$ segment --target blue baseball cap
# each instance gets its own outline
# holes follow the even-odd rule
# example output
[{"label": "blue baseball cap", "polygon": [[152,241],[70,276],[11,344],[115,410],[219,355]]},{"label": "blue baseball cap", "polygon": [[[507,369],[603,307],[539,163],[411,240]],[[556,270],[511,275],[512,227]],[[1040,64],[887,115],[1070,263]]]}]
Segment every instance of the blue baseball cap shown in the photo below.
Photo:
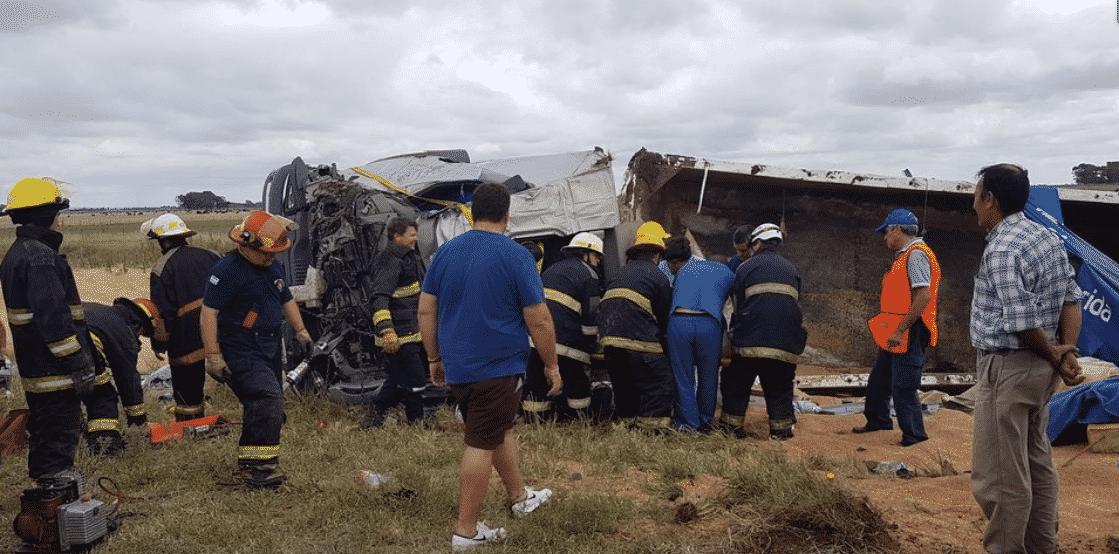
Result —
[{"label": "blue baseball cap", "polygon": [[918,220],[914,214],[910,210],[902,208],[896,208],[888,214],[883,224],[876,228],[877,233],[884,233],[889,226],[896,225],[919,225]]}]

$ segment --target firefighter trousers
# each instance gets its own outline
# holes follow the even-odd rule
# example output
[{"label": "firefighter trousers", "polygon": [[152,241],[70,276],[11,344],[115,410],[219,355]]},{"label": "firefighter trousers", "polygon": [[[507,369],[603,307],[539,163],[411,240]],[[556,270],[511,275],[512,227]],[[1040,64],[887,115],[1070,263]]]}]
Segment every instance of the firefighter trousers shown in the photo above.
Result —
[{"label": "firefighter trousers", "polygon": [[743,357],[735,354],[730,365],[722,370],[721,388],[723,399],[723,420],[732,427],[739,427],[743,425],[750,398],[752,386],[756,379],[760,380],[765,400],[771,435],[791,432],[792,427],[796,420],[792,402],[796,364],[769,358]]},{"label": "firefighter trousers", "polygon": [[228,325],[219,327],[221,352],[232,374],[229,385],[243,406],[242,431],[239,441],[238,462],[243,465],[273,463],[278,461],[281,430],[284,420],[284,407],[282,386],[281,343],[279,330],[267,332],[247,329],[239,326]]},{"label": "firefighter trousers", "polygon": [[676,390],[675,381],[669,362],[663,354],[641,352],[615,347],[606,347],[604,351],[608,372],[614,389],[615,417],[622,420],[637,418],[637,426],[655,429],[670,428],[673,405]]},{"label": "firefighter trousers", "polygon": [[171,376],[174,399],[179,410],[195,410],[187,414],[196,417],[201,417],[204,412],[204,388],[206,375],[205,370],[205,359],[191,364],[183,365],[171,365]]},{"label": "firefighter trousers", "polygon": [[403,402],[406,418],[411,422],[422,420],[424,414],[423,391],[428,383],[426,365],[423,360],[423,353],[420,343],[409,343],[401,346],[396,354],[385,356],[387,360],[387,377],[371,402],[373,409],[381,413]]},{"label": "firefighter trousers", "polygon": [[544,363],[534,347],[531,351],[526,373],[523,407],[527,417],[547,418],[547,413],[555,407],[558,418],[567,420],[585,416],[590,406],[591,384],[585,363],[563,355],[558,356],[559,371],[563,384],[562,392],[555,397],[546,396],[551,387],[544,372]]},{"label": "firefighter trousers", "polygon": [[30,478],[35,479],[73,468],[75,451],[80,437],[80,403],[71,387],[61,390],[39,393],[25,393],[29,411],[27,424],[28,438],[28,473]]}]

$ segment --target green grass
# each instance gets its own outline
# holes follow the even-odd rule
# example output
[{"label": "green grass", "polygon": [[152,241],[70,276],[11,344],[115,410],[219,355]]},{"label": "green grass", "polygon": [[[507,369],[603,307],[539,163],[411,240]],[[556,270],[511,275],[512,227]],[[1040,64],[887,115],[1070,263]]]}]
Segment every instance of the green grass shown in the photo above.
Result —
[{"label": "green grass", "polygon": [[[128,514],[120,528],[92,550],[96,553],[184,553],[421,552],[446,551],[457,507],[457,471],[462,452],[461,436],[450,409],[441,409],[425,428],[394,424],[367,433],[356,428],[363,409],[335,404],[313,396],[288,401],[280,458],[290,481],[276,492],[251,491],[227,485],[233,468],[238,432],[207,439],[188,439],[155,448],[139,429],[126,430],[127,453],[114,459],[92,457],[80,446],[77,465],[94,497],[111,504],[114,498],[96,486],[96,477],[111,477],[124,495],[140,498],[120,503],[118,514]],[[555,490],[555,500],[524,521],[510,518],[502,488],[494,482],[482,511],[489,524],[506,526],[510,538],[486,552],[664,553],[673,552],[746,552],[763,537],[777,537],[791,544],[837,544],[852,552],[882,552],[870,542],[861,543],[831,517],[872,530],[878,513],[833,484],[823,482],[803,463],[786,460],[778,445],[717,434],[709,436],[649,436],[604,425],[545,425],[522,427],[518,432],[523,469],[528,483]],[[0,474],[0,511],[12,518],[19,510],[19,493],[31,483],[26,477],[26,456],[5,456]],[[227,387],[209,383],[210,410],[240,420],[240,405]],[[369,467],[390,477],[389,483],[374,491],[356,482],[356,471]],[[699,496],[683,489],[713,476],[724,484]],[[153,420],[169,420],[154,390],[145,405]],[[24,406],[19,386],[11,398],[0,397],[0,411]],[[686,521],[678,518],[683,496],[700,507]],[[0,550],[15,550],[19,540],[11,533],[0,533]],[[688,532],[695,519],[718,523]],[[805,524],[806,513],[824,513],[823,520]],[[411,499],[395,493],[404,489],[416,493]],[[815,526],[811,534],[801,528]]]}]

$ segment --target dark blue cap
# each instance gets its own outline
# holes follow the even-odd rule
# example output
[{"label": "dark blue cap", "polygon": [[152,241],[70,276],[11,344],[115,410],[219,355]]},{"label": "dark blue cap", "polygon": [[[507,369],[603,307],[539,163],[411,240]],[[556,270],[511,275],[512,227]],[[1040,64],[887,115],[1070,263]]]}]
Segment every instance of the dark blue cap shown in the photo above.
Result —
[{"label": "dark blue cap", "polygon": [[883,224],[876,228],[876,232],[880,233],[884,233],[889,226],[896,225],[911,225],[915,226],[919,225],[918,220],[914,214],[910,210],[902,208],[896,208],[888,214]]}]

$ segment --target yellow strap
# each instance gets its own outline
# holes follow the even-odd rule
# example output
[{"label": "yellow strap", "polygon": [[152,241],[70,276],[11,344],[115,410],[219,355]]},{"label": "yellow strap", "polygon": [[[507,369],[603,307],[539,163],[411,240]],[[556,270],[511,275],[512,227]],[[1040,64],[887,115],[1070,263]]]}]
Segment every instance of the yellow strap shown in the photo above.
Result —
[{"label": "yellow strap", "polygon": [[733,427],[742,427],[745,421],[745,416],[734,416],[723,413],[721,417],[721,420],[726,423]]},{"label": "yellow strap", "polygon": [[[397,343],[401,345],[412,343],[422,342],[422,337],[419,331],[415,333],[398,338]],[[374,337],[375,345],[379,347],[384,347],[384,341],[380,335]]]},{"label": "yellow strap", "polygon": [[392,295],[392,298],[397,299],[413,296],[419,294],[420,290],[420,284],[418,280],[410,285],[395,289]]},{"label": "yellow strap", "polygon": [[87,422],[87,431],[91,432],[106,431],[120,431],[119,421],[116,419],[104,418],[102,419],[94,419]]},{"label": "yellow strap", "polygon": [[48,343],[47,345],[52,354],[57,357],[62,357],[80,351],[81,347],[76,335],[72,335],[59,341]]},{"label": "yellow strap", "polygon": [[25,392],[34,393],[43,393],[52,392],[72,388],[73,381],[69,375],[53,375],[51,376],[33,378],[21,377],[21,385]]},{"label": "yellow strap", "polygon": [[581,304],[578,300],[560,291],[545,287],[544,292],[545,299],[555,302],[574,311],[577,314],[581,314]]},{"label": "yellow strap", "polygon": [[90,336],[93,342],[97,352],[100,354],[102,360],[105,360],[107,364],[107,359],[105,356],[104,346],[102,341],[96,334],[91,332]]},{"label": "yellow strap", "polygon": [[567,403],[568,407],[572,409],[585,409],[589,407],[592,400],[588,397],[579,399],[568,398]]},{"label": "yellow strap", "polygon": [[662,345],[658,342],[650,342],[620,337],[606,336],[599,341],[604,346],[611,346],[634,351],[659,354],[663,353]]},{"label": "yellow strap", "polygon": [[354,167],[350,169],[361,175],[374,180],[391,189],[406,196],[407,196],[446,207],[453,208],[461,212],[467,220],[470,226],[473,226],[473,219],[469,207],[461,203],[445,200],[424,198],[410,193],[379,176],[370,173],[358,167]]},{"label": "yellow strap", "polygon": [[33,312],[29,309],[7,308],[9,324],[14,326],[30,324],[34,318]]},{"label": "yellow strap", "polygon": [[536,413],[544,412],[551,408],[551,401],[534,401],[524,400],[522,403],[522,408],[525,412]]},{"label": "yellow strap", "polygon": [[745,357],[773,359],[796,364],[799,363],[800,356],[787,351],[769,347],[739,347],[734,350],[740,356]]},{"label": "yellow strap", "polygon": [[794,300],[798,300],[799,294],[796,288],[790,285],[778,283],[761,283],[749,287],[744,291],[745,297],[748,298],[754,295],[765,293],[783,294],[792,297]]},{"label": "yellow strap", "polygon": [[650,300],[634,290],[626,288],[613,288],[606,292],[602,299],[604,301],[609,299],[618,298],[628,300],[650,314],[654,315]]},{"label": "yellow strap", "polygon": [[590,354],[581,350],[557,343],[556,346],[556,351],[557,355],[561,355],[574,360],[589,364],[590,362]]},{"label": "yellow strap", "polygon": [[238,460],[265,460],[279,457],[280,445],[273,446],[240,446],[238,450]]},{"label": "yellow strap", "polygon": [[146,414],[144,404],[138,404],[136,405],[128,406],[124,406],[126,416],[141,416]]},{"label": "yellow strap", "polygon": [[72,319],[76,321],[84,319],[84,306],[80,304],[69,306],[71,311]]},{"label": "yellow strap", "polygon": [[374,315],[374,324],[378,324],[384,321],[391,321],[391,312],[386,309],[384,310],[378,310]]}]

